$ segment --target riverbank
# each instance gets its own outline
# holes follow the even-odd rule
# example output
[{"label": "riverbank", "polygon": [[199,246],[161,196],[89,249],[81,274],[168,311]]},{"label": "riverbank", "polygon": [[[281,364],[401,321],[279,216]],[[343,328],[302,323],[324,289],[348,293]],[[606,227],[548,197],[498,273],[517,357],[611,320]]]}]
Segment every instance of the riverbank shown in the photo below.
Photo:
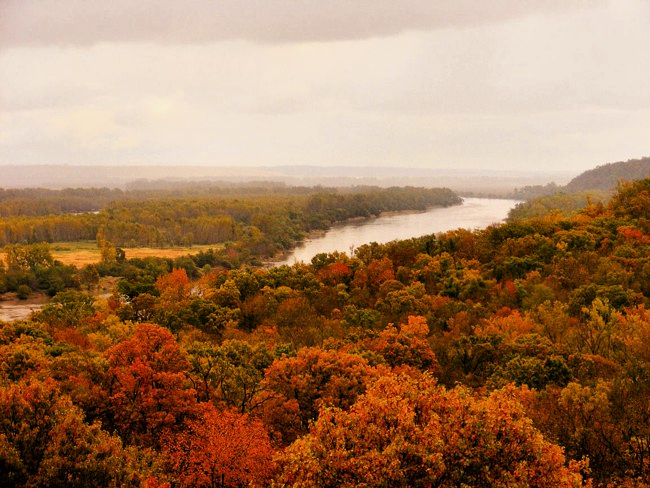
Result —
[{"label": "riverbank", "polygon": [[263,267],[268,268],[274,267],[282,264],[286,264],[286,259],[298,248],[305,245],[305,243],[318,239],[324,238],[332,229],[353,225],[357,226],[367,224],[377,219],[393,217],[402,215],[419,214],[428,212],[434,209],[439,209],[462,205],[462,203],[445,206],[435,206],[422,210],[409,210],[387,211],[381,212],[378,216],[362,217],[355,217],[342,221],[336,221],[327,230],[319,229],[309,231],[307,235],[302,241],[298,242],[294,248],[280,252],[270,259],[263,262]]},{"label": "riverbank", "polygon": [[406,239],[461,228],[475,229],[484,228],[492,224],[503,222],[509,211],[519,201],[508,199],[465,198],[462,204],[443,207],[432,207],[424,211],[408,211],[386,212],[379,216],[335,224],[322,235],[305,239],[296,248],[269,262],[270,267],[302,261],[307,263],[317,254],[337,251],[349,253],[361,245],[373,242],[384,243],[398,239]]},{"label": "riverbank", "polygon": [[[9,322],[17,320],[23,320],[29,318],[31,314],[40,310],[51,301],[51,297],[45,293],[39,292],[35,292],[25,299],[19,299],[15,293],[7,293],[0,295],[0,322]],[[90,293],[95,299],[106,298],[112,294],[119,279],[116,277],[105,277],[100,279],[99,283]]]}]

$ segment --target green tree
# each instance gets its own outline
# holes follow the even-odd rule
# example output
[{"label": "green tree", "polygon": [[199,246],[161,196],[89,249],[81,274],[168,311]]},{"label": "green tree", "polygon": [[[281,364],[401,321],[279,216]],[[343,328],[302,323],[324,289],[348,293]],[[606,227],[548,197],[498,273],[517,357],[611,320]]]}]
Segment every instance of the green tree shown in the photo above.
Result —
[{"label": "green tree", "polygon": [[52,301],[41,310],[36,316],[36,320],[44,322],[51,326],[64,326],[77,327],[81,325],[83,321],[94,315],[96,308],[94,304],[94,298],[90,295],[72,290],[67,290],[56,294]]},{"label": "green tree", "polygon": [[7,267],[11,269],[18,269],[24,271],[35,271],[39,268],[52,266],[54,262],[48,243],[44,242],[36,244],[15,244],[6,246],[4,250]]}]

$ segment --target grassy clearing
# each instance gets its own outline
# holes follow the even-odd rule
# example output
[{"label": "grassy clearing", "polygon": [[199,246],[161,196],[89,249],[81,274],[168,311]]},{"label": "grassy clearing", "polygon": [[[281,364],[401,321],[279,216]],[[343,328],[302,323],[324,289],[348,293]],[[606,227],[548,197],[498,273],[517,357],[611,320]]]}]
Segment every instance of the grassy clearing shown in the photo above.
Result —
[{"label": "grassy clearing", "polygon": [[[73,265],[78,268],[91,264],[100,262],[100,252],[96,245],[95,241],[80,241],[78,242],[66,242],[54,243],[50,245],[52,256],[57,260],[67,265]],[[222,247],[221,243],[211,245],[196,245],[188,247],[152,248],[146,247],[128,248],[124,248],[127,259],[151,257],[176,258],[181,256],[195,254],[210,249],[218,249]],[[0,250],[0,259],[4,261],[4,253]]]}]

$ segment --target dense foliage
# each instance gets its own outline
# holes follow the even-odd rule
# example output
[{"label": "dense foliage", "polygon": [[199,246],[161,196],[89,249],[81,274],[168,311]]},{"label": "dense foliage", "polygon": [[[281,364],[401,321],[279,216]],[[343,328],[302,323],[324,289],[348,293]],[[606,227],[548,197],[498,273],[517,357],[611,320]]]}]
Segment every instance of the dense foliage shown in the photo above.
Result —
[{"label": "dense foliage", "polygon": [[[149,246],[159,247],[179,245],[214,244],[242,240],[253,254],[271,255],[279,250],[290,248],[310,230],[325,230],[335,222],[358,217],[371,217],[386,211],[423,210],[432,206],[447,206],[460,203],[461,199],[448,189],[362,187],[347,191],[327,190],[319,188],[225,196],[199,188],[197,194],[167,191],[131,191],[113,202],[122,192],[118,190],[98,190],[94,205],[95,212],[88,212],[93,190],[64,190],[52,197],[38,198],[40,194],[49,195],[53,190],[4,190],[5,199],[0,199],[0,215],[7,216],[0,220],[0,247],[7,244],[91,240],[106,241],[120,247]],[[21,191],[32,197],[19,196]]]},{"label": "dense foliage", "polygon": [[460,230],[385,244],[361,245],[352,256],[343,253],[319,254],[309,263],[263,269],[233,265],[227,255],[194,257],[185,261],[134,260],[111,264],[125,276],[110,299],[93,301],[81,292],[67,291],[30,320],[0,326],[0,473],[8,486],[164,486],[474,486],[608,486],[647,487],[650,476],[650,236],[650,179],[622,186],[607,205],[593,205],[571,217],[555,215],[509,223],[479,231]]},{"label": "dense foliage", "polygon": [[525,186],[521,188],[517,188],[513,191],[512,196],[514,199],[527,200],[543,196],[551,195],[563,192],[563,187],[553,182],[543,185],[533,185]]},{"label": "dense foliage", "polygon": [[233,183],[178,181],[171,182],[166,180],[146,181],[138,180],[127,186],[127,190],[103,188],[69,188],[58,190],[44,188],[0,189],[0,217],[21,216],[39,216],[91,212],[100,210],[113,202],[131,200],[141,201],[151,199],[189,199],[201,197],[224,197],[228,196],[239,198],[272,194],[300,195],[318,192],[319,188],[299,187],[290,187],[284,184],[267,182]]}]

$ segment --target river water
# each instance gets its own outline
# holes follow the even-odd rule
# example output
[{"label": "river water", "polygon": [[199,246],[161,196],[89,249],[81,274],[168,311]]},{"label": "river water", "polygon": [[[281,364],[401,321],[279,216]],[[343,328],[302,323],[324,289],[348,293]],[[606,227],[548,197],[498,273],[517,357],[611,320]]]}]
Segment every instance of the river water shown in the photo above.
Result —
[{"label": "river water", "polygon": [[15,301],[11,303],[4,302],[0,302],[0,321],[10,322],[16,320],[26,319],[32,313],[41,309],[44,304],[42,300],[40,301]]},{"label": "river water", "polygon": [[340,251],[350,253],[351,249],[370,242],[384,243],[399,239],[406,239],[461,228],[473,229],[484,228],[492,224],[501,222],[507,217],[508,211],[520,201],[504,199],[465,198],[463,204],[444,208],[439,207],[416,213],[404,213],[382,216],[365,220],[339,224],[333,227],[322,236],[306,240],[275,265],[290,264],[301,261],[308,262],[318,253]]}]

